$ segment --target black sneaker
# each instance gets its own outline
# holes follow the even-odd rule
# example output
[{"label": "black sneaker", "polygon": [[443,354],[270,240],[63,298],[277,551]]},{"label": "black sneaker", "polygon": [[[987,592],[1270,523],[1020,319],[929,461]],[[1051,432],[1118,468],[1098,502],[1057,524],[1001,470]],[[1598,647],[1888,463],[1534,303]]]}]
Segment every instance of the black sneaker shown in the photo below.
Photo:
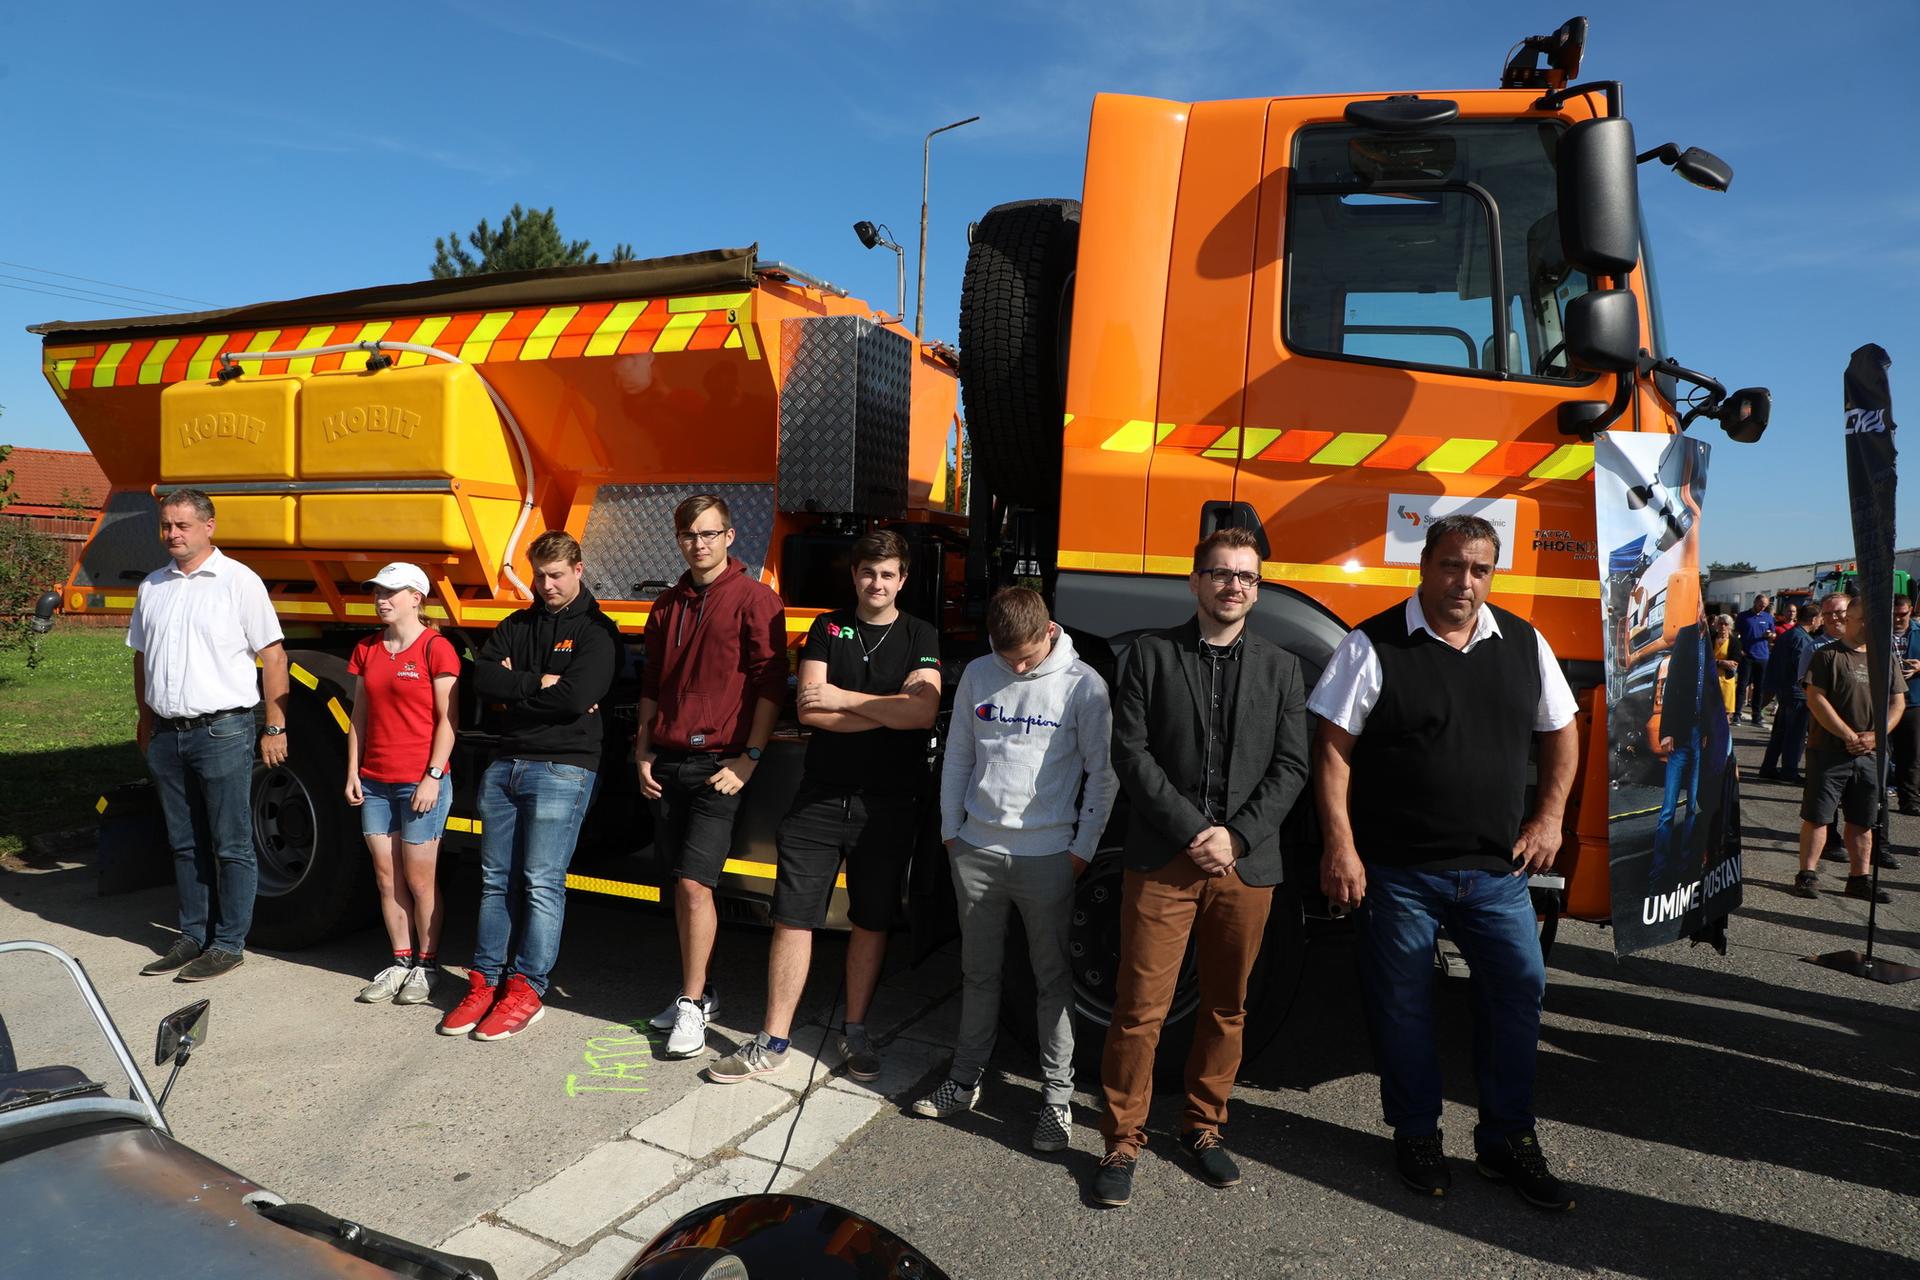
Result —
[{"label": "black sneaker", "polygon": [[1521,1197],[1530,1204],[1546,1210],[1563,1211],[1574,1207],[1575,1202],[1568,1190],[1549,1170],[1534,1133],[1529,1131],[1506,1139],[1501,1149],[1491,1152],[1479,1152],[1475,1165],[1483,1175],[1495,1181],[1510,1182]]},{"label": "black sneaker", "polygon": [[176,976],[175,980],[179,982],[195,982],[220,977],[239,967],[244,961],[244,954],[214,948],[206,951],[186,965]]},{"label": "black sneaker", "polygon": [[1451,1174],[1444,1158],[1441,1133],[1437,1132],[1410,1137],[1395,1134],[1394,1143],[1397,1169],[1404,1183],[1415,1192],[1425,1196],[1442,1197],[1450,1191],[1452,1184]]},{"label": "black sneaker", "polygon": [[1892,855],[1883,849],[1876,849],[1872,856],[1872,865],[1876,866],[1883,870],[1900,870],[1902,864]]},{"label": "black sneaker", "polygon": [[1814,871],[1801,871],[1795,874],[1792,891],[1796,896],[1809,899],[1817,899],[1820,894],[1818,873]]},{"label": "black sneaker", "polygon": [[182,968],[198,957],[202,951],[201,944],[181,934],[166,952],[141,968],[140,974],[144,976],[154,976],[173,972]]},{"label": "black sneaker", "polygon": [[1225,1150],[1218,1133],[1210,1130],[1196,1130],[1183,1134],[1181,1142],[1182,1148],[1194,1160],[1200,1178],[1215,1188],[1228,1188],[1239,1184],[1241,1177],[1238,1167]]},{"label": "black sneaker", "polygon": [[1844,892],[1847,897],[1884,904],[1891,903],[1891,895],[1885,890],[1876,890],[1873,886],[1871,875],[1848,875]]},{"label": "black sneaker", "polygon": [[868,1037],[863,1033],[858,1035],[842,1035],[839,1039],[839,1046],[848,1076],[857,1081],[870,1082],[878,1079],[884,1067],[880,1055],[874,1050]]},{"label": "black sneaker", "polygon": [[1130,1203],[1136,1157],[1123,1151],[1115,1150],[1107,1153],[1100,1161],[1089,1190],[1089,1197],[1096,1204],[1111,1207],[1119,1207]]},{"label": "black sneaker", "polygon": [[1920,802],[1906,801],[1899,804],[1898,809],[1899,813],[1906,816],[1920,816]]}]

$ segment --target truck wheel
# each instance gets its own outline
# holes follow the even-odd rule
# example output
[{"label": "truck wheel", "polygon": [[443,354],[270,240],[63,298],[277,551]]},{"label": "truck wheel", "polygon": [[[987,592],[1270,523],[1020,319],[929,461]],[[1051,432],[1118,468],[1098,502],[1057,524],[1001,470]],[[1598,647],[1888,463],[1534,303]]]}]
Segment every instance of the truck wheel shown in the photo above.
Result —
[{"label": "truck wheel", "polygon": [[1061,436],[1073,283],[1081,206],[1074,200],[1046,199],[1002,204],[990,210],[974,228],[963,280],[959,335],[962,390],[974,460],[993,493],[1017,505],[1040,508],[1057,502],[1061,471]]},{"label": "truck wheel", "polygon": [[375,905],[370,866],[355,815],[340,793],[345,769],[344,738],[331,716],[300,688],[295,687],[289,710],[289,755],[283,767],[271,770],[256,766],[252,785],[251,808],[259,881],[250,941],[272,949],[297,949],[324,941],[369,922]]}]

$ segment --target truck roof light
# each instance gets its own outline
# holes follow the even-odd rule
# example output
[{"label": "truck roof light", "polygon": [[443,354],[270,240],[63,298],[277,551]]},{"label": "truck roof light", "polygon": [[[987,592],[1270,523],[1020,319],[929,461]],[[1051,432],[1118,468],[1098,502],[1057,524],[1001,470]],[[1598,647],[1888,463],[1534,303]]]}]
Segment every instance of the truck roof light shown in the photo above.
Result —
[{"label": "truck roof light", "polygon": [[1401,94],[1379,99],[1352,101],[1345,107],[1344,116],[1349,123],[1385,132],[1398,133],[1414,132],[1453,122],[1459,115],[1458,103],[1451,100],[1423,98],[1413,94]]}]

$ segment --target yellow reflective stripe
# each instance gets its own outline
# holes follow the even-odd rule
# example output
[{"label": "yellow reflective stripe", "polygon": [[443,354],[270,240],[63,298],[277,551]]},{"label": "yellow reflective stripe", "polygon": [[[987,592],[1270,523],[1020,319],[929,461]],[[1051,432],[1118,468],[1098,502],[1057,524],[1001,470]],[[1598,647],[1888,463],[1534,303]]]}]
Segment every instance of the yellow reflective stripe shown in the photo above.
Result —
[{"label": "yellow reflective stripe", "polygon": [[1356,465],[1381,445],[1387,438],[1385,434],[1345,432],[1337,435],[1310,458],[1310,462],[1317,465],[1346,466]]},{"label": "yellow reflective stripe", "polygon": [[1128,420],[1102,443],[1100,450],[1133,453],[1145,453],[1154,443],[1154,424],[1145,420]]},{"label": "yellow reflective stripe", "polygon": [[673,298],[667,299],[667,309],[670,314],[689,312],[705,312],[737,308],[751,296],[747,292],[734,294]]},{"label": "yellow reflective stripe", "polygon": [[317,690],[318,684],[317,678],[303,666],[294,662],[290,667],[291,676],[310,690]]},{"label": "yellow reflective stripe", "polygon": [[1589,444],[1569,444],[1561,447],[1527,473],[1531,478],[1555,480],[1577,479],[1585,474],[1594,467],[1594,447]]},{"label": "yellow reflective stripe", "polygon": [[482,822],[479,818],[449,817],[445,825],[448,830],[478,834],[482,832]]},{"label": "yellow reflective stripe", "polygon": [[97,800],[95,805],[96,813],[103,815],[108,807],[108,802],[105,795],[101,795]]},{"label": "yellow reflective stripe", "polygon": [[137,383],[143,385],[152,385],[160,382],[165,364],[179,344],[179,338],[167,338],[158,341],[141,364],[137,377]]},{"label": "yellow reflective stripe", "polygon": [[[335,329],[333,325],[312,326],[295,345],[296,349],[315,347],[328,344]],[[289,360],[287,373],[292,374],[311,375],[316,357],[307,356]]]},{"label": "yellow reflective stripe", "polygon": [[1241,457],[1246,458],[1254,458],[1283,433],[1279,429],[1247,428],[1242,434]]},{"label": "yellow reflective stripe", "polygon": [[1143,571],[1143,558],[1140,554],[1101,552],[1061,551],[1056,556],[1057,567],[1071,569],[1082,569],[1106,572],[1128,572],[1137,573]]},{"label": "yellow reflective stripe", "polygon": [[189,362],[186,372],[186,380],[202,380],[210,377],[213,363],[220,350],[226,342],[228,335],[222,334],[209,335],[202,340]]},{"label": "yellow reflective stripe", "polygon": [[486,313],[477,324],[458,354],[463,361],[470,363],[478,363],[486,360],[493,341],[513,317],[512,311]]},{"label": "yellow reflective stripe", "polygon": [[[651,902],[660,902],[660,889],[654,886],[580,875],[569,873],[565,878],[566,888],[584,891],[631,898]],[[449,828],[453,825],[450,819]]]},{"label": "yellow reflective stripe", "polygon": [[[770,864],[749,861],[728,857],[723,864],[723,870],[729,873],[762,879],[773,879],[776,874],[776,868]],[[835,888],[845,888],[846,882],[844,874],[838,874],[835,879]]]},{"label": "yellow reflective stripe", "polygon": [[1417,471],[1447,474],[1458,474],[1466,471],[1497,446],[1498,441],[1472,438],[1453,438],[1445,441],[1415,467]]},{"label": "yellow reflective stripe", "polygon": [[742,331],[737,327],[729,335],[723,344],[723,349],[736,349],[742,347]]},{"label": "yellow reflective stripe", "polygon": [[348,733],[350,726],[350,718],[337,698],[329,698],[327,706],[342,733]]},{"label": "yellow reflective stripe", "polygon": [[281,335],[281,330],[266,330],[257,333],[242,351],[249,354],[272,350]]},{"label": "yellow reflective stripe", "polygon": [[616,304],[604,320],[600,323],[584,348],[583,354],[590,357],[611,355],[616,353],[622,339],[649,304],[644,301],[629,301]]},{"label": "yellow reflective stripe", "polygon": [[1527,595],[1593,599],[1601,599],[1600,585],[1597,579],[1576,579],[1541,577],[1495,572],[1490,590],[1491,595]]},{"label": "yellow reflective stripe", "polygon": [[1210,446],[1201,452],[1203,457],[1210,457],[1236,459],[1240,456],[1240,441],[1242,432],[1240,428],[1229,428]]},{"label": "yellow reflective stripe", "polygon": [[[423,319],[406,341],[419,345],[433,346],[440,335],[451,323],[451,316],[440,316]],[[425,364],[429,357],[417,352],[402,352],[395,363],[395,367],[413,367]]]},{"label": "yellow reflective stripe", "polygon": [[564,331],[565,327],[579,311],[579,306],[551,307],[536,324],[528,338],[523,342],[519,360],[538,360],[548,358],[557,339]]},{"label": "yellow reflective stripe", "polygon": [[118,366],[132,345],[130,341],[111,344],[96,366],[93,373],[92,386],[96,388],[111,387]]},{"label": "yellow reflective stripe", "polygon": [[[1262,580],[1278,582],[1330,583],[1407,588],[1418,586],[1419,574],[1417,568],[1346,566],[1296,562],[1262,561]],[[1598,579],[1545,577],[1496,572],[1491,590],[1494,595],[1525,595],[1599,599],[1600,593]],[[1123,557],[1139,570],[1151,574],[1186,576],[1191,570],[1190,558],[1174,556]],[[1060,567],[1090,568],[1110,553],[1062,552],[1056,558]]]},{"label": "yellow reflective stripe", "polygon": [[654,353],[671,353],[685,350],[694,332],[708,313],[701,311],[672,314],[658,335],[652,349]]}]

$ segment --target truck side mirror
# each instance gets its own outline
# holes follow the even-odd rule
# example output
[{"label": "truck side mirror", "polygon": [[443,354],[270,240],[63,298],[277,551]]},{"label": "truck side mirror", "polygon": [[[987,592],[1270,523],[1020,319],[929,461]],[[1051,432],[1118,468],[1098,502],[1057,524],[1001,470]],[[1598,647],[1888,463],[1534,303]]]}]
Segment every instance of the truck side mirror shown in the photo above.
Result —
[{"label": "truck side mirror", "polygon": [[1639,255],[1639,211],[1636,157],[1631,123],[1622,117],[1580,121],[1567,130],[1557,145],[1557,184],[1562,247],[1565,258],[1574,267],[1591,275],[1624,276],[1636,267]]},{"label": "truck side mirror", "polygon": [[1598,373],[1629,373],[1637,370],[1641,344],[1637,302],[1630,291],[1617,289],[1589,292],[1568,302],[1564,320],[1567,359],[1577,368]]},{"label": "truck side mirror", "polygon": [[1761,438],[1770,420],[1771,392],[1765,388],[1742,388],[1728,395],[1714,415],[1731,440],[1740,443],[1755,443]]}]

